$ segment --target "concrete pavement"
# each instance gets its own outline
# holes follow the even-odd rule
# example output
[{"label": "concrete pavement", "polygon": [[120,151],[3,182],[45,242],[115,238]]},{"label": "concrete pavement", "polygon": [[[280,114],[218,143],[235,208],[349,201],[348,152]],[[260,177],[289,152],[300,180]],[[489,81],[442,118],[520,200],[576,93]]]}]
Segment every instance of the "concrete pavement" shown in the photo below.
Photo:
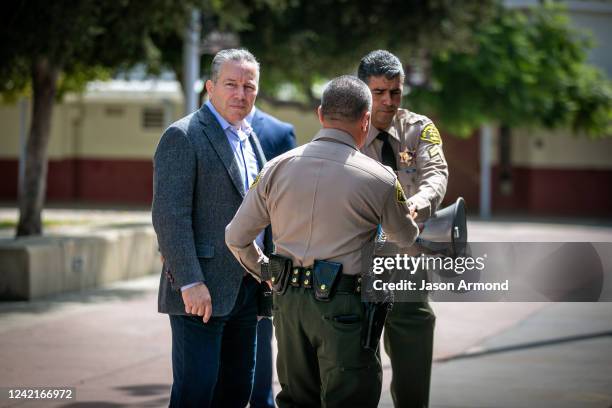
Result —
[{"label": "concrete pavement", "polygon": [[[432,407],[612,407],[612,303],[435,303],[437,317],[431,399]],[[0,401],[0,406],[67,407],[167,407],[171,376],[170,353],[170,331],[167,317],[156,312],[157,275],[95,289],[31,302],[0,302],[0,387],[69,386],[76,388],[76,400],[53,403]],[[587,241],[612,242],[612,227],[606,226],[507,221],[498,222],[470,222],[471,240],[526,241]],[[389,360],[383,355],[384,384],[380,407],[392,407],[388,386],[391,376]],[[121,222],[147,219],[148,212],[122,214]],[[113,213],[103,213],[100,222],[106,217],[117,218]]]}]

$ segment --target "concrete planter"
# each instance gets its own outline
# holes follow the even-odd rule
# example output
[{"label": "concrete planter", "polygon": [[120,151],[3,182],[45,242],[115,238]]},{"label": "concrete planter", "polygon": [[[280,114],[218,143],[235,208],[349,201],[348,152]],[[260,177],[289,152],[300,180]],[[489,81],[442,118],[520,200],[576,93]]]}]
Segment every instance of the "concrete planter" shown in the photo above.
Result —
[{"label": "concrete planter", "polygon": [[56,235],[0,240],[0,300],[30,300],[54,294],[91,288],[114,281],[128,279],[160,272],[161,266],[157,246],[157,239],[152,227],[148,226],[129,227],[89,231],[85,234],[72,235]]}]

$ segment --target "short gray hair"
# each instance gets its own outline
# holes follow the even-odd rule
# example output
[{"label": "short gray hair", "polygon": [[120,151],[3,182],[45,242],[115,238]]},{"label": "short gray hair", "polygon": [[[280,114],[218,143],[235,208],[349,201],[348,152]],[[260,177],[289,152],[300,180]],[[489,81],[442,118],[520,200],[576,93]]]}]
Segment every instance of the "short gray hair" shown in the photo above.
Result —
[{"label": "short gray hair", "polygon": [[399,76],[402,83],[404,79],[404,72],[403,67],[398,57],[386,50],[377,50],[369,53],[361,59],[358,70],[358,77],[367,84],[371,76],[384,76],[388,79],[393,79]]},{"label": "short gray hair", "polygon": [[216,83],[220,73],[221,68],[223,64],[229,61],[242,62],[246,62],[255,64],[257,68],[257,78],[259,78],[259,70],[260,68],[259,63],[253,55],[252,53],[245,49],[225,49],[220,51],[215,55],[211,64],[211,78],[214,83]]},{"label": "short gray hair", "polygon": [[355,122],[361,118],[364,112],[370,111],[372,102],[371,92],[364,82],[351,75],[344,75],[331,80],[326,86],[323,92],[321,100],[321,111],[324,118],[332,119],[347,122]]}]

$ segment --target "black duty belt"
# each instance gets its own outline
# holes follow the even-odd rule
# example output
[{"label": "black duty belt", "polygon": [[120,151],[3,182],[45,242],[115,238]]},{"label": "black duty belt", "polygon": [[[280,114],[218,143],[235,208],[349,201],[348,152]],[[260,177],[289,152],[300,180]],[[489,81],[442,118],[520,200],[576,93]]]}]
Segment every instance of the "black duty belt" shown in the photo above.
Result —
[{"label": "black duty belt", "polygon": [[[302,287],[310,290],[313,286],[313,272],[312,267],[293,267],[291,271],[291,275],[289,279],[289,285],[297,288]],[[361,293],[361,276],[357,275],[346,275],[341,275],[336,291],[340,292],[357,293]]]}]

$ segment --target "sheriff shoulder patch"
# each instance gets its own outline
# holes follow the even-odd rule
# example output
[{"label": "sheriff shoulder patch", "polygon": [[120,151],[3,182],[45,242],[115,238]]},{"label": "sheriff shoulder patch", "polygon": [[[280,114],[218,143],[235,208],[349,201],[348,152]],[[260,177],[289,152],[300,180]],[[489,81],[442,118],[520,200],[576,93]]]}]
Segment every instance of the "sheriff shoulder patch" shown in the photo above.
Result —
[{"label": "sheriff shoulder patch", "polygon": [[439,131],[432,122],[424,127],[422,131],[420,136],[421,140],[437,145],[441,144],[441,137]]},{"label": "sheriff shoulder patch", "polygon": [[251,189],[256,186],[259,182],[260,181],[262,172],[259,172],[258,174],[250,186],[249,189]]},{"label": "sheriff shoulder patch", "polygon": [[395,185],[396,198],[397,202],[402,203],[408,202],[407,201],[407,199],[405,195],[401,185],[398,180],[396,180]]}]

